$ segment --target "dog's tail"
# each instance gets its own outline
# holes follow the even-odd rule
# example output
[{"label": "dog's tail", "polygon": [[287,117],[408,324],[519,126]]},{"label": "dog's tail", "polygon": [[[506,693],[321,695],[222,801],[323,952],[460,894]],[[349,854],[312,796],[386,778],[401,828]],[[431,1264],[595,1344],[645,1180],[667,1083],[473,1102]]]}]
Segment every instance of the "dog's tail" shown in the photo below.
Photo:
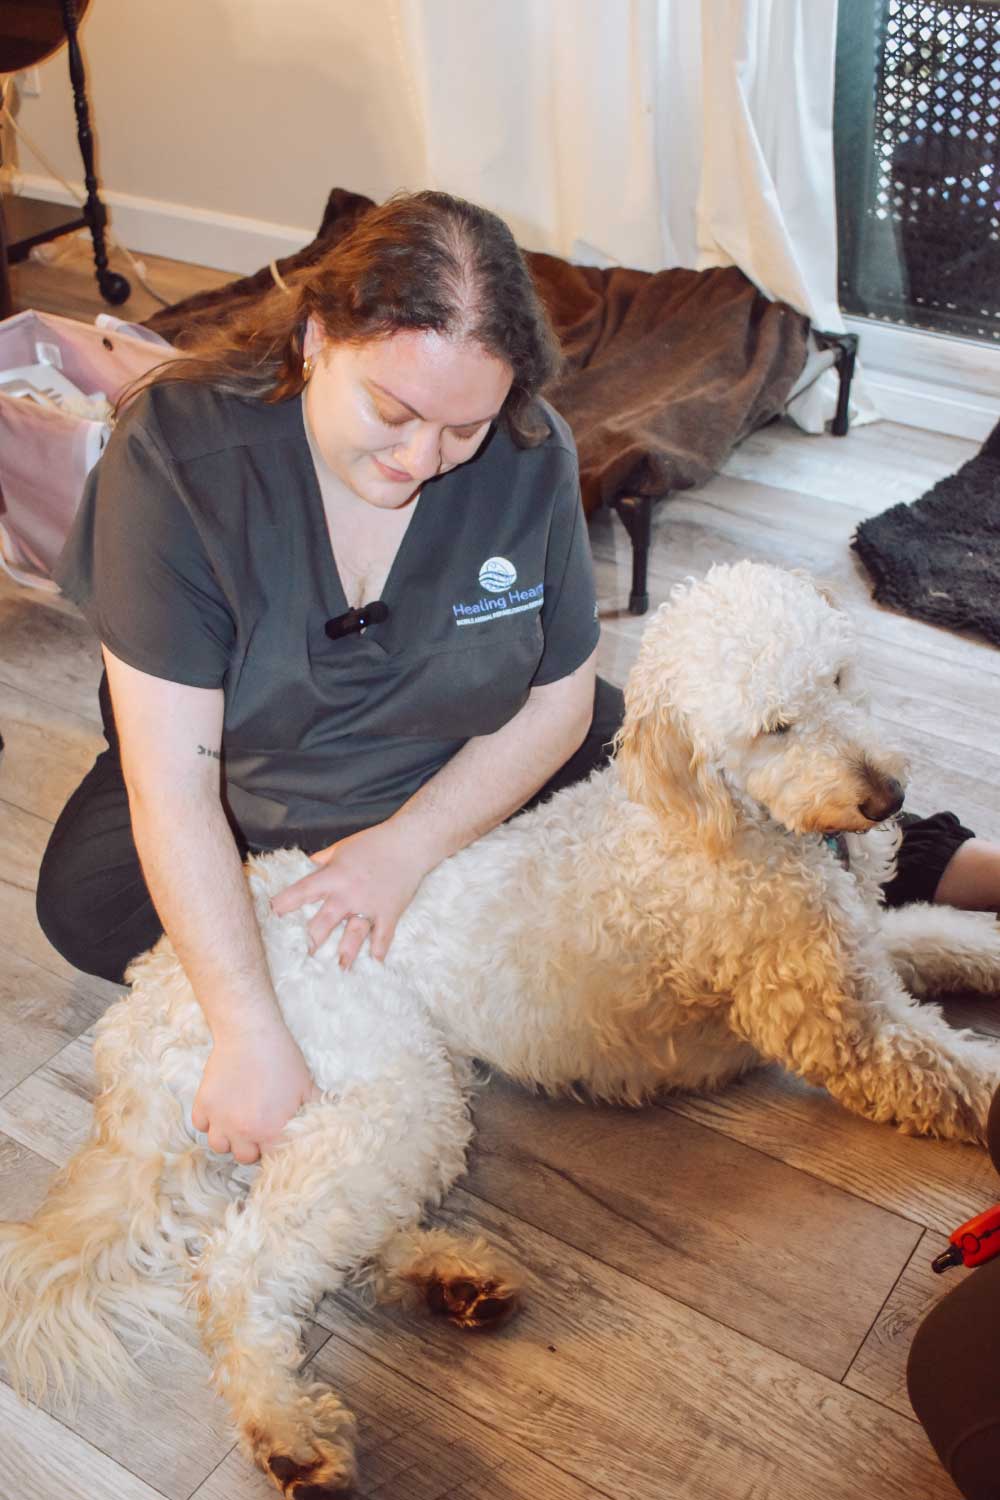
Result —
[{"label": "dog's tail", "polygon": [[0,1352],[15,1390],[41,1398],[49,1390],[71,1402],[81,1380],[119,1394],[138,1377],[127,1345],[175,1340],[180,1265],[169,1223],[170,1203],[163,1191],[164,1155],[123,1150],[115,1136],[101,1129],[57,1177],[46,1201],[32,1223],[0,1223]]}]

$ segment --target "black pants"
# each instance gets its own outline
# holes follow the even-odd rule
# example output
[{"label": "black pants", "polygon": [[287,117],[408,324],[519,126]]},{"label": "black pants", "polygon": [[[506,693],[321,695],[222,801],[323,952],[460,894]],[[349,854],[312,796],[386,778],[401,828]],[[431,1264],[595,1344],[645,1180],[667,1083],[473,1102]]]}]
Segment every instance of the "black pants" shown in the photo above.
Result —
[{"label": "black pants", "polygon": [[[39,874],[36,902],[38,920],[48,940],[75,968],[119,983],[130,960],[153,945],[163,929],[149,895],[136,851],[106,677],[100,688],[100,704],[107,746],[59,816],[45,851]],[[623,718],[623,692],[598,678],[591,728],[583,744],[527,805],[533,805],[561,788],[582,780],[609,758],[610,744]],[[242,858],[251,848],[237,827],[233,832]]]},{"label": "black pants", "polygon": [[[911,1402],[945,1468],[966,1500],[1000,1500],[1000,1257],[975,1270],[932,1310],[919,1328],[911,1346],[907,1374]],[[989,1124],[989,1145],[994,1164],[1000,1173],[1000,1089],[994,1097]]]}]

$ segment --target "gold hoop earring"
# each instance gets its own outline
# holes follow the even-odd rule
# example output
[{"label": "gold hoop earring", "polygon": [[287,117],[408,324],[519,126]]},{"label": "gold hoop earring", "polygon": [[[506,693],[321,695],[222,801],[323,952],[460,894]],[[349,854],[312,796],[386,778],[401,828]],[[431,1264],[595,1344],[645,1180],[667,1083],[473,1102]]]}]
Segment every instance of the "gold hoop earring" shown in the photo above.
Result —
[{"label": "gold hoop earring", "polygon": [[308,356],[303,359],[302,366],[302,377],[304,383],[308,382],[313,372],[314,366],[314,359]]}]

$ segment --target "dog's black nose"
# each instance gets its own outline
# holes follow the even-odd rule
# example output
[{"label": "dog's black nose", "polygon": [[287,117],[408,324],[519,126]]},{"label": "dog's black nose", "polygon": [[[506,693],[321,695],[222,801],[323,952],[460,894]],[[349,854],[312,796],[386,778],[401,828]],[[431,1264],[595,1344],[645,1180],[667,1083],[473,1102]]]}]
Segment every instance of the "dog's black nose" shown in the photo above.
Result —
[{"label": "dog's black nose", "polygon": [[859,810],[865,818],[873,822],[881,822],[897,813],[904,803],[904,790],[901,784],[893,778],[889,778],[874,792],[859,805]]}]

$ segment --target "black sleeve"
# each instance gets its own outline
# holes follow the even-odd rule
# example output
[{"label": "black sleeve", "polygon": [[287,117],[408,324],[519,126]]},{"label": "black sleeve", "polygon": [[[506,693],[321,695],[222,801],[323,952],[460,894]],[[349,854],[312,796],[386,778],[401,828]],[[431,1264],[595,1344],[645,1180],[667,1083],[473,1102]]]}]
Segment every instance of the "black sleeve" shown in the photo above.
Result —
[{"label": "black sleeve", "polygon": [[103,643],[124,662],[151,675],[192,686],[217,687],[223,682],[235,635],[234,622],[192,515],[184,502],[183,487],[153,433],[152,423],[131,412],[113,435],[106,450],[88,478],[77,516],[54,573],[64,593],[77,603]]},{"label": "black sleeve", "polygon": [[533,686],[547,685],[571,674],[588,658],[596,646],[600,635],[592,559],[575,462],[571,481],[561,486],[555,503],[547,548],[544,603],[540,612],[545,644],[542,658],[532,682]]}]

